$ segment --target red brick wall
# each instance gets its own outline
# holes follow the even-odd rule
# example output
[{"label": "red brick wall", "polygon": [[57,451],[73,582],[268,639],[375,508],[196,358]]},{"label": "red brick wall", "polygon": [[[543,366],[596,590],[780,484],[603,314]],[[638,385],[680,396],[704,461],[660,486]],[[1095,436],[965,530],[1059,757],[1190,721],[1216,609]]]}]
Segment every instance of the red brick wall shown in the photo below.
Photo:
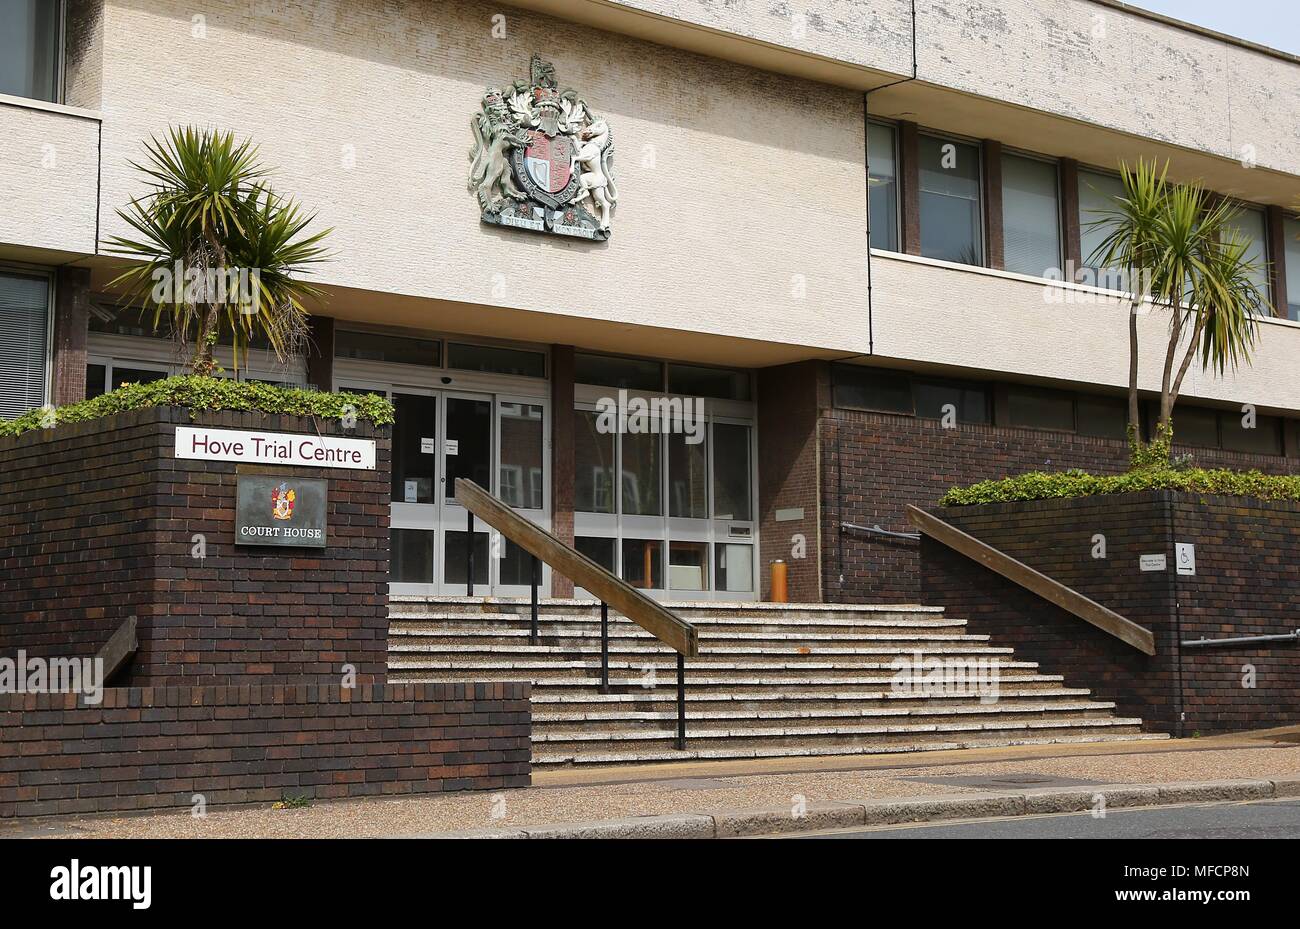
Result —
[{"label": "red brick wall", "polygon": [[[971,632],[992,635],[994,644],[1014,646],[1017,657],[1040,662],[1043,672],[1065,675],[1067,685],[1091,688],[1097,697],[1116,701],[1122,714],[1141,716],[1149,728],[1184,735],[1300,723],[1300,645],[1184,647],[1183,640],[1286,633],[1296,629],[1293,592],[1300,584],[1300,565],[1289,554],[1300,542],[1300,505],[1164,492],[1106,497],[939,509],[934,512],[985,542],[1112,609],[1155,633],[1157,654],[1149,657],[927,537],[920,545],[923,599],[969,621]],[[1196,545],[1197,575],[1180,577],[1174,570],[1175,541]],[[1170,568],[1164,572],[1141,572],[1138,559],[1145,554],[1165,554]],[[1105,535],[1106,559],[1093,558],[1094,535]],[[1248,666],[1254,669],[1255,688],[1242,686]]]},{"label": "red brick wall", "polygon": [[[227,462],[177,461],[173,456],[175,426],[192,422],[189,411],[157,408],[0,440],[0,471],[7,481],[0,508],[0,656],[22,649],[37,656],[92,655],[128,616],[137,616],[140,649],[125,682],[138,685],[341,684],[345,663],[355,667],[359,684],[385,681],[386,661],[390,437],[364,423],[345,433],[338,424],[250,413],[203,414],[197,422],[224,428],[312,434],[318,432],[376,439],[378,458],[376,471],[276,467],[274,474],[328,478],[328,547],[322,550],[234,546],[236,469],[260,470]],[[195,557],[201,539],[205,557]]]},{"label": "red brick wall", "polygon": [[303,797],[316,800],[521,787],[529,785],[531,720],[528,683],[436,683],[343,688],[304,686],[130,688],[106,690],[101,705],[90,706],[75,695],[0,695],[0,816],[59,815],[191,807],[197,793],[209,804],[260,803]]},{"label": "red brick wall", "polygon": [[[1120,473],[1128,468],[1127,443],[1121,440],[1101,439],[1064,433],[987,425],[962,425],[944,430],[936,420],[834,409],[826,412],[821,424],[822,522],[826,599],[832,602],[919,601],[919,546],[914,542],[840,532],[840,523],[846,522],[898,531],[913,531],[904,514],[907,504],[932,507],[950,487],[1040,470],[1052,472],[1078,468],[1101,474]],[[1290,473],[1300,465],[1295,459],[1187,448],[1200,465],[1258,469],[1270,473]]]}]

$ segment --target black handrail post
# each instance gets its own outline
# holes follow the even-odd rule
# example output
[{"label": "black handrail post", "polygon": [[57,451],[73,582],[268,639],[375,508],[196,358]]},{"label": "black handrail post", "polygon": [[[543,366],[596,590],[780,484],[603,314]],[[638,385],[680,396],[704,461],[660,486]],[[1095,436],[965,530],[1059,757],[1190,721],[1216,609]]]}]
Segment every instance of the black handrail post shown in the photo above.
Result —
[{"label": "black handrail post", "polygon": [[533,555],[531,562],[531,611],[530,644],[537,645],[539,632],[538,627],[539,600],[538,599],[540,567],[539,559]]},{"label": "black handrail post", "polygon": [[680,651],[677,655],[677,699],[678,717],[677,750],[686,750],[686,714],[685,691],[685,657]]},{"label": "black handrail post", "polygon": [[602,601],[601,606],[601,643],[602,663],[600,693],[609,693],[609,655],[608,632],[608,604]]},{"label": "black handrail post", "polygon": [[467,511],[468,522],[467,545],[467,566],[468,570],[467,591],[467,597],[474,597],[474,577],[475,573],[474,540],[475,518],[473,511]]}]

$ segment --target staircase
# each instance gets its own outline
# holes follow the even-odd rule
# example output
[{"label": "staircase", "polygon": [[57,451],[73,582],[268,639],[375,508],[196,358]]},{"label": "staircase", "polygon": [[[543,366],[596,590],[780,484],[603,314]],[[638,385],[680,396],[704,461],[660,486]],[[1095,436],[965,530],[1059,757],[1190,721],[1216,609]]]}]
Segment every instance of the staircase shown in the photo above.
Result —
[{"label": "staircase", "polygon": [[[1141,733],[1139,719],[1114,717],[1114,703],[1089,700],[1089,690],[1066,688],[1061,677],[1038,673],[1037,664],[1015,660],[1011,649],[991,646],[987,636],[966,634],[964,621],[945,616],[942,609],[912,606],[684,603],[670,609],[699,629],[700,657],[686,661],[687,751],[676,750],[676,654],[632,622],[610,612],[610,693],[600,693],[600,620],[598,603],[547,599],[540,608],[538,645],[529,645],[529,604],[521,600],[390,597],[389,680],[395,682],[532,680],[533,764],[538,766],[879,753],[1048,743],[1159,739],[1164,735]],[[894,659],[919,653],[925,658],[998,660],[998,700],[984,702],[975,692],[911,693],[896,690]]]}]

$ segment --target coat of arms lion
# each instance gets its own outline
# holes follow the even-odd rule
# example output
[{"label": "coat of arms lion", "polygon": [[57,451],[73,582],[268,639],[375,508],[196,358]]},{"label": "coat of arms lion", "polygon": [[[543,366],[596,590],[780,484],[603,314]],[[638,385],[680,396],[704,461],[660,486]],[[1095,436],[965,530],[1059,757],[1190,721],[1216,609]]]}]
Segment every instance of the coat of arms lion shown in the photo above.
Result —
[{"label": "coat of arms lion", "polygon": [[592,112],[573,90],[558,91],[552,65],[533,55],[530,80],[516,80],[506,89],[488,88],[471,123],[474,140],[468,189],[477,196],[484,222],[597,240],[609,239],[612,213],[618,200],[612,165],[614,147],[610,126]]}]

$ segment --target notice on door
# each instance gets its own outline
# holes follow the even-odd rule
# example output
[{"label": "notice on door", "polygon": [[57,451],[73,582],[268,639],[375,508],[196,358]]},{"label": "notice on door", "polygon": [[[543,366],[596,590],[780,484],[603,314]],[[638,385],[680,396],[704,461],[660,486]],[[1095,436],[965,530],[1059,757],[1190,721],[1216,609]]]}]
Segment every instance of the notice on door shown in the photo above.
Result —
[{"label": "notice on door", "polygon": [[437,443],[435,438],[422,437],[421,440],[420,450],[422,454],[436,454],[437,448]]},{"label": "notice on door", "polygon": [[449,439],[445,441],[444,454],[448,456],[458,456],[459,444],[458,440]]}]

